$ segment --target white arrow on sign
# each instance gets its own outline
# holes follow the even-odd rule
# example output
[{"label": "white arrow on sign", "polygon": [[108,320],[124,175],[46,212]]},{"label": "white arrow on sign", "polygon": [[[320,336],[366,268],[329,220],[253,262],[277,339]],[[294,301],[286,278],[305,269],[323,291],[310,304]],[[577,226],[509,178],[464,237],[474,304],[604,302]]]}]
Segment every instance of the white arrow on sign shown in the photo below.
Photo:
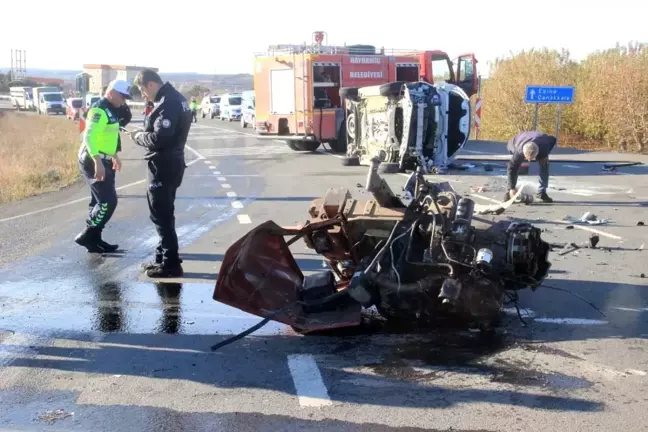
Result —
[{"label": "white arrow on sign", "polygon": [[535,90],[532,89],[530,92],[530,99],[535,99],[535,92],[536,94]]}]

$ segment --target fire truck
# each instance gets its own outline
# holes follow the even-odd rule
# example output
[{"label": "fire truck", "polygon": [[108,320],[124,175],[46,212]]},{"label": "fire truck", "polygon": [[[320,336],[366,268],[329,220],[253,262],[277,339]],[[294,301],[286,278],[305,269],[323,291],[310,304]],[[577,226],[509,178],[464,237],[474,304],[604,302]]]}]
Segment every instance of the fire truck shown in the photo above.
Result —
[{"label": "fire truck", "polygon": [[469,96],[478,92],[477,61],[474,54],[462,54],[453,62],[445,52],[437,50],[428,51],[379,49],[371,45],[353,45],[335,46],[327,45],[327,32],[314,32],[312,44],[292,45],[271,45],[267,52],[254,55],[254,88],[256,95],[255,126],[260,138],[285,140],[291,149],[298,151],[314,151],[323,143],[327,143],[334,152],[345,152],[347,144],[346,133],[345,105],[340,95],[340,89],[374,86],[397,81],[408,82],[425,81],[432,84],[441,81],[457,85]]}]

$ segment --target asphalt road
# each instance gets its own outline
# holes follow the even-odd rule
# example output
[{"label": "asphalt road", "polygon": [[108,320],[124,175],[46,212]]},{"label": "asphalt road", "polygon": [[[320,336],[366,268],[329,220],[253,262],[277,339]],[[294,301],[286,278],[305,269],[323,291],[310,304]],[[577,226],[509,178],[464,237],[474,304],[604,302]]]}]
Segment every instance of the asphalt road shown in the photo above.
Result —
[{"label": "asphalt road", "polygon": [[[140,263],[151,258],[157,237],[147,214],[142,151],[125,142],[124,169],[118,176],[119,206],[104,236],[119,243],[122,251],[106,257],[92,257],[71,241],[83,226],[88,200],[83,184],[0,208],[0,430],[185,431],[419,431],[544,431],[645,430],[648,376],[648,306],[646,252],[639,250],[648,240],[648,228],[636,224],[648,218],[648,175],[645,167],[620,168],[614,173],[603,171],[593,155],[570,152],[553,158],[550,194],[557,200],[554,204],[515,205],[504,216],[529,220],[546,230],[543,235],[549,242],[585,242],[593,228],[601,233],[599,247],[562,256],[551,254],[553,266],[547,285],[570,290],[600,307],[605,317],[576,297],[544,287],[521,295],[526,328],[510,309],[500,336],[486,339],[479,334],[407,334],[381,329],[344,337],[299,336],[283,325],[271,324],[243,340],[212,353],[209,346],[256,323],[259,319],[211,300],[221,260],[228,246],[256,225],[270,219],[287,226],[306,220],[308,203],[331,187],[346,186],[356,195],[365,178],[366,167],[342,167],[335,156],[324,152],[298,154],[279,142],[259,140],[236,124],[202,119],[193,127],[186,154],[189,167],[175,204],[185,271],[184,279],[162,282],[151,281],[139,273]],[[503,162],[487,173],[477,161],[474,168],[442,176],[464,194],[482,188],[472,196],[484,203],[500,197],[505,189]],[[299,242],[292,248],[300,266],[308,272],[322,269],[322,261]],[[494,143],[470,143],[464,156],[490,158],[503,147]],[[595,227],[563,223],[564,216],[579,217],[588,210],[609,223]],[[397,192],[407,178],[398,173],[385,176]],[[530,176],[520,179],[536,183],[534,165]]]}]

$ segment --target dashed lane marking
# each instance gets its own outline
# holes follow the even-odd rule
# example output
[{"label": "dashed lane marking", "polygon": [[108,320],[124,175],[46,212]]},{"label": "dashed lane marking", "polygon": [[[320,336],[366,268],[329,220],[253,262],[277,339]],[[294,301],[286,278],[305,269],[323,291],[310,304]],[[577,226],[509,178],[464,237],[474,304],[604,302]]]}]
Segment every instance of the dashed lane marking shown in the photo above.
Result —
[{"label": "dashed lane marking", "polygon": [[295,387],[299,403],[301,407],[319,407],[332,405],[327,389],[324,383],[319,369],[313,356],[304,354],[288,355],[288,364]]},{"label": "dashed lane marking", "polygon": [[237,200],[231,202],[232,207],[236,209],[242,209],[244,207],[242,202],[241,202]]},{"label": "dashed lane marking", "polygon": [[226,178],[224,177],[218,177],[218,180],[222,182],[226,181]]},{"label": "dashed lane marking", "polygon": [[224,183],[220,185],[222,186],[222,187],[227,189],[231,188],[231,185],[226,183]]},{"label": "dashed lane marking", "polygon": [[237,197],[237,193],[232,191],[228,191],[227,194],[228,197],[232,198]]},{"label": "dashed lane marking", "polygon": [[246,214],[241,214],[236,216],[240,224],[251,224],[251,220],[249,216]]}]

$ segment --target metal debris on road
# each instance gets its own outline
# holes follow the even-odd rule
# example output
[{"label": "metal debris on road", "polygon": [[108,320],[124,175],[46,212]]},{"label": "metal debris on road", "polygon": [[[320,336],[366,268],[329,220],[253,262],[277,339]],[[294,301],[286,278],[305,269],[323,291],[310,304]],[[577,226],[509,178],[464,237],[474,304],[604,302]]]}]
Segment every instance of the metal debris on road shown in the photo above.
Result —
[{"label": "metal debris on road", "polygon": [[580,218],[574,218],[570,216],[566,216],[562,219],[565,221],[576,224],[584,224],[586,223],[590,225],[601,225],[609,223],[606,219],[599,219],[598,216],[593,214],[589,212],[585,212]]},{"label": "metal debris on road", "polygon": [[39,415],[39,419],[51,425],[57,421],[74,415],[74,412],[68,412],[60,408],[55,410],[51,410]]}]

